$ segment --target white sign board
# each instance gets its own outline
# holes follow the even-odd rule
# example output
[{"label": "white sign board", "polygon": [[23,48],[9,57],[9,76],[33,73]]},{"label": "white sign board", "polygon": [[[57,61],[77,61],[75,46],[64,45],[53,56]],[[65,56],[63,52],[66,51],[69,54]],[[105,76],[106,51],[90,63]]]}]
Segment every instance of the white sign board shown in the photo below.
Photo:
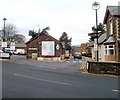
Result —
[{"label": "white sign board", "polygon": [[28,48],[28,50],[37,50],[37,48]]},{"label": "white sign board", "polygon": [[1,47],[7,47],[7,42],[2,42]]},{"label": "white sign board", "polygon": [[42,41],[42,56],[55,56],[55,42],[53,41]]},{"label": "white sign board", "polygon": [[56,45],[56,50],[59,50],[60,48],[59,44]]},{"label": "white sign board", "polygon": [[15,46],[10,46],[10,50],[15,50]]},{"label": "white sign board", "polygon": [[97,51],[98,50],[97,39],[94,39],[94,51]]},{"label": "white sign board", "polygon": [[10,50],[15,50],[15,42],[11,42],[10,46]]}]

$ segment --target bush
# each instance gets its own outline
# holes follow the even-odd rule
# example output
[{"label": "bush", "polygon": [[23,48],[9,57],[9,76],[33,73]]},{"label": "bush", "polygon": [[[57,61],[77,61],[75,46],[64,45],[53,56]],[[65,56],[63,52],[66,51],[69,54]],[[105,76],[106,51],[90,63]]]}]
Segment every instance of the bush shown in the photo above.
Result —
[{"label": "bush", "polygon": [[88,57],[92,57],[92,53],[86,53],[82,54],[82,56]]}]

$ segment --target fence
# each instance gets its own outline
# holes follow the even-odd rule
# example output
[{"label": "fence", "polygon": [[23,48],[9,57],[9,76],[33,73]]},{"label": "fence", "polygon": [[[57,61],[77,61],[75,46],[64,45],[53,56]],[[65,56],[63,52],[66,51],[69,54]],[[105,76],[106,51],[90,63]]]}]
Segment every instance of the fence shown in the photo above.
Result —
[{"label": "fence", "polygon": [[118,75],[116,76],[120,75],[120,62],[100,62],[88,61],[87,64],[88,64],[88,68],[87,69],[89,73],[102,74],[107,74]]}]

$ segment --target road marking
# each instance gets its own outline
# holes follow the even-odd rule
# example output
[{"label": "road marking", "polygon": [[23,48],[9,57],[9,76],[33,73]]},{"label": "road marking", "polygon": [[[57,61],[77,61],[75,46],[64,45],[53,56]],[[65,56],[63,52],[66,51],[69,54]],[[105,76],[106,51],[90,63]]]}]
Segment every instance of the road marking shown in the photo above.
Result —
[{"label": "road marking", "polygon": [[78,61],[73,61],[73,63],[76,63]]},{"label": "road marking", "polygon": [[13,75],[26,78],[37,80],[43,81],[46,82],[55,83],[65,85],[73,85],[71,83],[67,83],[55,81],[42,79],[38,78],[30,77],[31,76],[26,76],[18,74],[13,74]]},{"label": "road marking", "polygon": [[35,66],[38,67],[42,68],[45,67],[43,68],[55,69],[56,71],[57,68],[56,67],[52,67],[40,66]]},{"label": "road marking", "polygon": [[120,90],[116,90],[114,89],[111,91],[116,92],[120,92]]},{"label": "road marking", "polygon": [[36,66],[39,67],[46,67],[44,66]]}]

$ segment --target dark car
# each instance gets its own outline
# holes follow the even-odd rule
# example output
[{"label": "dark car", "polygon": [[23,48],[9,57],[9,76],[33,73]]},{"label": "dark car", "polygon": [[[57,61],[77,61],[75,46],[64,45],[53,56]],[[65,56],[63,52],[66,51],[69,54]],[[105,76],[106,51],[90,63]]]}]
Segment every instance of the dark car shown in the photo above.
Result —
[{"label": "dark car", "polygon": [[79,52],[75,52],[73,55],[74,59],[78,58],[76,59],[82,59],[82,54]]},{"label": "dark car", "polygon": [[5,50],[4,53],[9,53],[11,57],[11,55],[13,54],[13,51],[9,50]]}]

